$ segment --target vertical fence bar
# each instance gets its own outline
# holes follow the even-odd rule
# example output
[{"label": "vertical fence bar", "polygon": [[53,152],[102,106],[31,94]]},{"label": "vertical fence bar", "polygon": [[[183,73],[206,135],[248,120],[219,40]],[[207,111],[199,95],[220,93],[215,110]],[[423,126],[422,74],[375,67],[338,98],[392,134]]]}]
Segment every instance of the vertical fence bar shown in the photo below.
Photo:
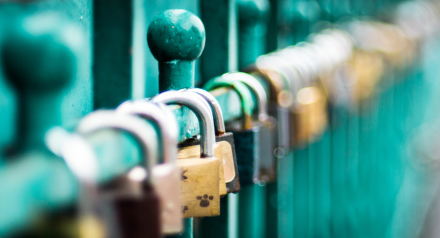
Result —
[{"label": "vertical fence bar", "polygon": [[[204,84],[212,78],[228,72],[233,72],[238,70],[238,54],[237,29],[236,0],[201,0],[201,18],[205,26],[207,38],[204,52],[201,57],[201,80]],[[238,220],[239,200],[239,194],[227,194],[221,201],[221,215],[217,217],[203,218],[200,222],[199,237],[227,237],[231,238],[238,237],[240,224]]]},{"label": "vertical fence bar", "polygon": [[131,52],[132,48],[133,26],[133,0],[126,1],[122,0],[93,0],[93,58],[94,62],[92,71],[93,73],[93,99],[94,109],[105,108],[114,108],[124,101],[131,98],[132,88],[132,56]]}]

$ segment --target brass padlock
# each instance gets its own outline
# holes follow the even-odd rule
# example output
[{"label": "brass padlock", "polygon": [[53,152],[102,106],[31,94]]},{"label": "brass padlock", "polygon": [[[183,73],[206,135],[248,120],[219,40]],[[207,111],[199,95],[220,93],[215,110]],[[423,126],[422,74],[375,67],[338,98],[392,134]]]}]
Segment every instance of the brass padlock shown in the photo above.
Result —
[{"label": "brass padlock", "polygon": [[81,120],[76,129],[78,133],[87,136],[104,129],[115,129],[125,131],[131,134],[138,141],[143,153],[142,162],[147,170],[147,179],[141,183],[134,183],[132,193],[127,193],[125,190],[122,194],[117,191],[104,198],[109,199],[113,207],[117,222],[112,224],[117,226],[111,228],[118,232],[120,237],[161,237],[160,198],[156,192],[151,180],[151,170],[157,163],[157,135],[155,129],[149,124],[143,120],[134,116],[107,110],[98,110],[87,115]]},{"label": "brass padlock", "polygon": [[[225,176],[227,176],[230,181],[232,175],[230,174],[235,174],[234,167],[231,166],[233,162],[232,149],[226,141],[222,143],[216,143],[214,146],[214,157],[220,159],[219,174],[219,193],[221,197],[227,194],[227,190]],[[189,138],[178,145],[179,150],[178,155],[178,159],[184,159],[199,158],[200,152],[200,141],[196,138]],[[194,97],[201,101],[201,103],[205,105],[205,107],[211,110],[211,107],[204,97],[201,95],[193,92],[189,92],[185,90],[178,90],[183,93],[189,94],[189,96]],[[228,173],[225,172],[225,166],[226,164],[228,169],[227,171]],[[213,121],[214,119],[217,117],[213,117]],[[225,162],[228,161],[228,164]],[[218,123],[216,128],[218,127]],[[217,129],[216,132],[217,135]]]},{"label": "brass padlock", "polygon": [[181,207],[180,187],[181,171],[176,164],[177,154],[178,124],[174,115],[165,105],[152,103],[145,100],[140,100],[136,101],[127,101],[120,105],[115,111],[130,114],[134,114],[151,121],[159,128],[161,137],[161,152],[162,163],[153,167],[152,174],[152,181],[161,200],[161,208],[162,230],[162,234],[174,234],[179,233],[183,230]]},{"label": "brass padlock", "polygon": [[268,114],[268,109],[266,92],[262,86],[257,80],[256,78],[248,74],[239,72],[237,73],[232,73],[224,74],[222,77],[227,79],[234,80],[244,83],[255,94],[257,101],[257,114],[255,124],[260,126],[260,136],[259,140],[260,156],[259,179],[259,184],[263,184],[274,181],[276,178],[276,162],[274,154],[275,145],[274,142],[274,138],[276,127],[276,120]]},{"label": "brass padlock", "polygon": [[[186,89],[186,91],[196,93],[202,96],[209,104],[212,110],[214,116],[216,137],[216,142],[214,150],[215,157],[223,159],[224,170],[224,174],[226,185],[227,193],[238,193],[240,190],[240,185],[238,169],[237,165],[234,141],[233,134],[230,132],[226,132],[221,108],[218,102],[214,96],[208,92],[202,89],[198,88]],[[201,141],[197,140],[192,140],[185,142],[186,146],[199,145]],[[195,152],[198,153],[199,149]]]},{"label": "brass padlock", "polygon": [[[291,117],[294,125],[294,142],[296,146],[301,146],[316,139],[325,129],[327,125],[327,118],[326,97],[324,91],[325,88],[319,80],[316,68],[311,58],[311,52],[308,52],[301,47],[292,48],[293,47],[279,52],[280,56],[292,59],[291,66],[297,69],[300,73],[302,82],[305,87],[296,92],[296,98]],[[294,57],[291,55],[297,55]]]},{"label": "brass padlock", "polygon": [[297,95],[298,101],[298,106],[296,111],[297,115],[295,123],[297,128],[295,136],[296,137],[297,145],[301,145],[308,142],[312,141],[323,132],[327,125],[326,101],[324,96],[321,91],[316,87],[307,87],[300,90]]},{"label": "brass padlock", "polygon": [[379,82],[384,70],[384,62],[382,57],[378,53],[372,52],[368,52],[360,50],[355,50],[352,57],[348,63],[348,67],[350,67],[351,73],[349,76],[351,76],[351,80],[353,80],[351,90],[350,89],[351,95],[357,105],[362,101],[366,100],[372,97],[375,93]]},{"label": "brass padlock", "polygon": [[259,138],[260,140],[260,126],[253,124],[252,117],[252,96],[248,88],[243,83],[220,77],[218,77],[209,81],[204,87],[207,90],[212,90],[223,87],[229,87],[238,93],[241,99],[241,103],[243,114],[241,119],[234,121],[228,123],[227,128],[234,133],[234,139],[237,158],[237,162],[241,186],[258,183],[259,179],[260,157]]},{"label": "brass padlock", "polygon": [[201,138],[200,155],[198,158],[190,159],[177,159],[177,165],[182,169],[181,185],[182,209],[183,217],[203,217],[220,215],[220,200],[219,187],[220,175],[219,173],[221,160],[214,157],[215,134],[213,116],[209,107],[205,101],[183,92],[179,91],[166,91],[152,98],[151,101],[169,104],[176,104],[185,106],[192,110],[196,115],[199,121],[200,133]]}]

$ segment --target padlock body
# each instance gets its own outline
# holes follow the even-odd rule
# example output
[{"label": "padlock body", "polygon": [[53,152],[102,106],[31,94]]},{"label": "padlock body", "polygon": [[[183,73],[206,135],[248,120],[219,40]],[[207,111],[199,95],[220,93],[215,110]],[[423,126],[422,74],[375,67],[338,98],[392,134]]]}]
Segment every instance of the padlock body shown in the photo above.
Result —
[{"label": "padlock body", "polygon": [[[199,145],[196,145],[192,146],[187,146],[183,148],[179,148],[177,156],[178,160],[189,159],[200,159],[200,147]],[[223,196],[227,194],[225,178],[223,158],[218,160],[219,166],[218,165],[219,171],[219,187],[219,196]],[[216,158],[220,158],[216,156],[222,156],[222,146],[216,143],[214,146],[214,157]]]},{"label": "padlock body", "polygon": [[307,90],[306,93],[298,94],[298,98],[304,97],[304,99],[299,101],[304,103],[299,103],[292,112],[293,125],[295,125],[294,134],[294,145],[297,147],[301,147],[308,143],[316,141],[323,133],[327,126],[327,100],[324,94],[320,88],[313,86],[302,90]]},{"label": "padlock body", "polygon": [[262,131],[258,134],[260,135],[259,141],[260,157],[259,180],[260,183],[268,183],[274,181],[276,176],[276,162],[274,154],[274,139],[276,128],[276,122],[274,118],[270,117],[267,119],[259,123],[261,125],[260,130]]},{"label": "padlock body", "polygon": [[293,124],[290,124],[291,120],[290,119],[290,113],[288,108],[281,107],[276,103],[271,103],[269,109],[269,115],[275,118],[276,126],[275,134],[274,135],[275,147],[274,151],[279,157],[283,157],[290,150],[292,143],[290,138],[291,136],[290,132],[292,131]]},{"label": "padlock body", "polygon": [[214,157],[212,158],[186,159],[178,159],[176,163],[181,170],[181,197],[182,203],[181,210],[183,218],[196,217],[203,217],[216,216],[220,215],[220,205],[219,182],[219,170],[220,160]]},{"label": "padlock body", "polygon": [[[233,133],[229,132],[224,133],[224,134],[216,136],[216,144],[214,147],[214,153],[215,157],[223,160],[224,178],[226,185],[226,189],[227,193],[236,193],[240,191],[240,184],[239,175],[235,150],[235,144],[234,140]],[[183,143],[179,144],[179,148],[182,148],[192,146],[200,146],[200,140],[195,138],[193,139],[189,139],[184,141]],[[201,147],[193,147],[195,148],[193,153],[196,153],[192,157],[197,155],[197,157]]]},{"label": "padlock body", "polygon": [[180,233],[183,228],[181,206],[182,205],[180,196],[181,192],[181,186],[180,182],[181,178],[181,169],[174,164],[169,163],[167,164],[160,164],[155,166],[152,171],[152,180],[157,193],[160,199],[161,203],[161,214],[162,234],[173,234]]},{"label": "padlock body", "polygon": [[225,156],[222,158],[228,158],[224,160],[225,162],[225,173],[230,171],[231,176],[228,176],[228,180],[225,175],[225,177],[227,192],[230,193],[238,193],[240,190],[240,183],[238,167],[235,149],[235,143],[233,133],[227,132],[221,135],[215,137],[218,143],[223,143],[223,149]]},{"label": "padlock body", "polygon": [[237,131],[233,131],[234,137],[235,147],[237,159],[238,170],[240,177],[240,182],[241,186],[246,185],[257,183],[259,178],[260,156],[259,142],[260,138],[260,127],[255,126],[248,130]]},{"label": "padlock body", "polygon": [[126,196],[115,198],[114,205],[117,221],[119,225],[119,230],[121,237],[128,238],[157,237],[161,237],[161,230],[160,205],[160,200],[152,185],[143,184],[141,196]]}]

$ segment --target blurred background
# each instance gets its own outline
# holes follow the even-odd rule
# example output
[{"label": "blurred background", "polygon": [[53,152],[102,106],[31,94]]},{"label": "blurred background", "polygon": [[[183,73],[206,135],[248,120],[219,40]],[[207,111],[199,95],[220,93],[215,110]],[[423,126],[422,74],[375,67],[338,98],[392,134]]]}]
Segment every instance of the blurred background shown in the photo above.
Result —
[{"label": "blurred background", "polygon": [[[83,117],[97,109],[114,109],[125,100],[149,98],[158,94],[160,85],[158,63],[151,53],[147,40],[148,27],[156,15],[168,9],[184,9],[197,15],[205,25],[206,41],[204,52],[196,62],[193,86],[201,87],[211,79],[224,73],[241,71],[267,78],[275,77],[272,71],[290,82],[290,94],[276,94],[272,87],[260,80],[268,95],[268,100],[290,108],[291,101],[306,105],[316,95],[304,89],[309,76],[325,104],[315,103],[313,114],[296,119],[298,129],[286,137],[295,137],[295,145],[274,151],[278,163],[276,181],[271,184],[258,184],[265,189],[250,209],[256,210],[255,223],[228,225],[227,237],[440,237],[440,40],[440,1],[434,0],[175,0],[32,0],[23,1],[2,0],[0,6],[0,237],[101,237],[96,233],[79,234],[75,227],[76,202],[81,198],[79,183],[63,162],[47,149],[50,142],[44,140],[45,131],[54,126],[60,126],[71,132]],[[96,182],[106,183],[139,163],[140,150],[132,138],[122,133],[106,131],[89,139],[98,156],[100,171]],[[197,120],[186,111],[174,110],[180,127],[179,142],[199,134]],[[222,107],[226,123],[241,117],[237,94],[222,96],[215,95]],[[210,237],[195,232],[191,237]]]}]

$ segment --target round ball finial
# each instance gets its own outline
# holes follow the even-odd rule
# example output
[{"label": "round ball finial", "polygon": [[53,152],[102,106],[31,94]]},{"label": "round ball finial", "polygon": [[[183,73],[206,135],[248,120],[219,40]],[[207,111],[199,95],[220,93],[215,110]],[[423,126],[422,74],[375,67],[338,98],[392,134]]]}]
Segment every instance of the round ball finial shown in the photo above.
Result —
[{"label": "round ball finial", "polygon": [[2,62],[7,78],[17,89],[22,90],[35,92],[56,91],[67,86],[74,78],[77,66],[77,54],[81,47],[82,39],[81,31],[58,15],[50,13],[44,14],[37,14],[20,19],[15,27],[11,27],[4,38],[2,50]]},{"label": "round ball finial", "polygon": [[205,45],[205,29],[201,20],[195,15],[185,10],[177,9],[165,11],[154,18],[148,29],[147,38],[148,44],[151,51],[155,58],[160,62],[167,62],[175,60],[193,61],[201,55]]}]

